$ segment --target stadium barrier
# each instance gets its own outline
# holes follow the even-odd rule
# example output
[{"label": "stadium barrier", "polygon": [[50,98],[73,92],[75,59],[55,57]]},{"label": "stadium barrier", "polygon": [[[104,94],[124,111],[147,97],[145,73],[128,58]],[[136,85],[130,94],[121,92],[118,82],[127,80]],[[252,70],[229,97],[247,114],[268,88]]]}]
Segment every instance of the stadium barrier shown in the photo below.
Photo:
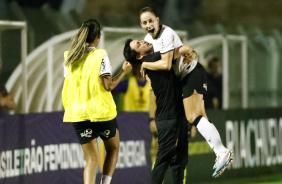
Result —
[{"label": "stadium barrier", "polygon": [[212,178],[213,168],[212,170],[216,156],[198,132],[196,138],[189,142],[189,161],[187,169],[187,180],[189,184],[203,182],[209,182],[217,180],[224,180],[232,178],[257,177],[255,176],[282,173],[282,108],[262,108],[260,109],[246,109],[224,110],[212,110],[207,112],[210,121],[214,123],[220,133],[222,141],[229,149],[233,150],[234,156],[234,161],[231,168],[226,170],[224,174],[218,178]]},{"label": "stadium barrier", "polygon": [[[59,183],[64,184],[81,183],[84,164],[83,153],[71,125],[62,123],[63,112],[17,115],[0,117],[0,184],[30,184],[37,183],[46,184]],[[189,144],[189,162],[187,168],[187,183],[191,183],[208,182],[216,180],[225,180],[229,178],[248,177],[265,174],[281,173],[282,167],[282,108],[268,108],[266,109],[246,109],[207,111],[208,117],[215,125],[220,132],[223,143],[234,152],[234,161],[231,168],[226,171],[222,176],[216,179],[212,178],[215,155],[203,138],[199,133]],[[112,183],[115,184],[148,184],[150,179],[151,160],[150,155],[150,137],[148,119],[148,113],[119,113],[117,118],[119,127],[121,144],[117,168],[114,174]],[[168,173],[165,184],[171,184],[172,180],[170,174]],[[100,144],[101,152],[100,154],[104,154],[101,142]],[[98,173],[97,181],[100,178]]]},{"label": "stadium barrier", "polygon": [[[85,163],[82,150],[71,124],[66,123],[62,123],[63,112],[17,115],[0,117],[0,184],[7,184],[70,184],[83,183],[83,170]],[[120,134],[120,149],[117,167],[112,180],[112,184],[131,184],[133,183],[138,184],[149,183],[151,164],[149,152],[150,142],[149,123],[147,123],[149,118],[147,113],[119,113],[117,118]],[[99,139],[100,150],[100,154],[104,154],[103,147]],[[100,170],[98,173],[97,182],[101,178]]]}]

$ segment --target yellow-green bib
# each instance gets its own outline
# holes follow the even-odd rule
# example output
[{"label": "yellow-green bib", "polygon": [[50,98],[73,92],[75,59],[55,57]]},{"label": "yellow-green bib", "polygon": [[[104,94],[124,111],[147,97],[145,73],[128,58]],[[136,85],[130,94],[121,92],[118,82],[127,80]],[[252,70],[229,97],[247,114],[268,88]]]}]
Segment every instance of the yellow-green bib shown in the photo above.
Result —
[{"label": "yellow-green bib", "polygon": [[[78,122],[82,121],[89,120],[93,122],[106,121],[114,119],[117,115],[116,106],[112,96],[111,92],[105,90],[102,84],[100,76],[99,77],[101,64],[103,57],[106,53],[106,51],[101,49],[93,49],[89,54],[84,57],[76,64],[72,66],[66,68],[66,74],[62,94],[62,99],[65,111],[63,122]],[[64,54],[65,59],[66,59],[68,52],[67,50]]]},{"label": "yellow-green bib", "polygon": [[143,87],[138,86],[136,78],[134,76],[129,78],[128,88],[126,94],[125,92],[124,101],[124,110],[127,111],[149,111],[150,90],[151,88],[148,82],[145,83],[147,84]]}]

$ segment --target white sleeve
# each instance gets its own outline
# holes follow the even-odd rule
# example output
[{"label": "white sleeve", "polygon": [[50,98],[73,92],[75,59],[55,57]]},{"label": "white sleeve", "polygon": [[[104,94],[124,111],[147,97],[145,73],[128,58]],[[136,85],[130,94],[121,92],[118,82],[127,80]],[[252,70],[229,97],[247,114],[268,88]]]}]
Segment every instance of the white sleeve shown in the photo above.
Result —
[{"label": "white sleeve", "polygon": [[108,56],[106,52],[102,60],[100,71],[100,76],[107,75],[112,75],[112,71],[111,71],[112,69],[109,58],[108,57]]},{"label": "white sleeve", "polygon": [[151,35],[147,34],[144,39],[146,41],[149,43],[152,43],[152,39]]},{"label": "white sleeve", "polygon": [[65,79],[66,75],[67,70],[65,66],[64,67],[64,77]]},{"label": "white sleeve", "polygon": [[166,28],[162,34],[161,37],[161,48],[160,52],[161,54],[166,53],[170,51],[175,49],[176,48],[181,47],[183,44],[176,32],[170,28]]}]

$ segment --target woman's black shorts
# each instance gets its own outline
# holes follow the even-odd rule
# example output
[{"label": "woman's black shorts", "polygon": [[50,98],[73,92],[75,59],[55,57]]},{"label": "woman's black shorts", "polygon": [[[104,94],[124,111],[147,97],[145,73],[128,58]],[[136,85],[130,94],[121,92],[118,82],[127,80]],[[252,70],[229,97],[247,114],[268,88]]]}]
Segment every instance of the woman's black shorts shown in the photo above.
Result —
[{"label": "woman's black shorts", "polygon": [[112,119],[114,120],[99,122],[92,122],[88,120],[87,121],[77,122],[72,123],[80,143],[80,144],[84,144],[88,143],[99,136],[104,140],[107,140],[115,136],[116,134],[116,129],[118,129],[116,118]]},{"label": "woman's black shorts", "polygon": [[196,89],[197,93],[205,95],[207,92],[207,74],[203,66],[198,62],[196,66],[192,72],[188,74],[183,78],[181,82],[182,86],[182,97],[183,99],[191,96]]}]

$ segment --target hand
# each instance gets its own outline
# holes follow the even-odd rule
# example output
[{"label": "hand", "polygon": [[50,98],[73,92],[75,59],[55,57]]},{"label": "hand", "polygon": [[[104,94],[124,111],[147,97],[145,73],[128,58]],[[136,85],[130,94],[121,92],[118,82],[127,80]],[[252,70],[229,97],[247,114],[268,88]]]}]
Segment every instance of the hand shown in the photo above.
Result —
[{"label": "hand", "polygon": [[151,133],[155,134],[156,132],[157,134],[157,129],[155,120],[151,120],[153,121],[150,121],[150,129]]},{"label": "hand", "polygon": [[132,69],[132,65],[128,62],[126,60],[123,64],[122,69],[125,73],[129,73]]},{"label": "hand", "polygon": [[145,70],[147,69],[144,68],[145,62],[143,62],[141,66],[140,72],[143,77],[145,77]]},{"label": "hand", "polygon": [[9,93],[7,96],[2,96],[1,94],[0,98],[1,102],[0,100],[0,106],[7,107],[5,108],[11,109],[15,109],[16,107],[16,105],[13,98]]},{"label": "hand", "polygon": [[183,58],[183,63],[188,64],[194,60],[196,59],[196,54],[193,52],[189,53],[191,54],[187,54],[183,55],[184,59]]},{"label": "hand", "polygon": [[145,77],[147,81],[148,82],[149,82],[151,88],[151,81],[148,75],[145,76]]}]

